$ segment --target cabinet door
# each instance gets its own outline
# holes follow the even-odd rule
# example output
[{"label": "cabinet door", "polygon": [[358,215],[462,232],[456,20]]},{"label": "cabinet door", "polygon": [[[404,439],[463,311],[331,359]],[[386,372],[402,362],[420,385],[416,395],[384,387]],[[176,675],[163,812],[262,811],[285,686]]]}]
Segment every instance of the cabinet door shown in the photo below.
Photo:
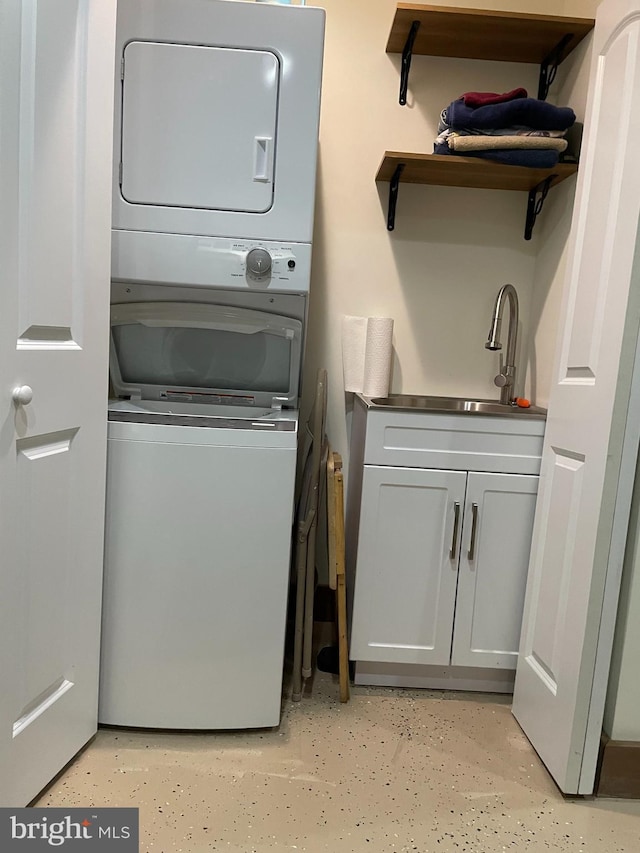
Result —
[{"label": "cabinet door", "polygon": [[516,669],[538,481],[537,476],[469,473],[468,479],[458,585],[452,661],[453,665]]},{"label": "cabinet door", "polygon": [[463,472],[365,466],[364,473],[351,640],[351,658],[363,661],[418,664],[448,664],[450,659],[462,517],[467,474]]}]

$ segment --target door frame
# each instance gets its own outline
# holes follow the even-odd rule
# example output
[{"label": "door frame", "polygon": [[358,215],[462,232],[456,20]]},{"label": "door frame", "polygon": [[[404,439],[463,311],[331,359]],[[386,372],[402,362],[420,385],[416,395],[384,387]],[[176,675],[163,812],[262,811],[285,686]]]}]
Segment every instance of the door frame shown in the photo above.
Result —
[{"label": "door frame", "polygon": [[632,276],[627,307],[614,412],[619,412],[624,405],[627,409],[626,417],[618,426],[618,435],[610,435],[609,443],[621,442],[620,466],[615,482],[610,485],[614,506],[604,583],[603,599],[591,690],[585,710],[587,721],[577,794],[588,795],[594,791],[616,626],[623,568],[628,536],[631,505],[635,486],[636,470],[640,448],[640,221],[637,230]]}]

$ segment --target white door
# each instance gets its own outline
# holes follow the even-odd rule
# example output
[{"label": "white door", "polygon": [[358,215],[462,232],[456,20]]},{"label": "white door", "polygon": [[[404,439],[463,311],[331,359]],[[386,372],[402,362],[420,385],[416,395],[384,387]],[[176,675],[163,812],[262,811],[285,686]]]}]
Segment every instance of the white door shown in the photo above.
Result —
[{"label": "white door", "polygon": [[466,472],[459,472],[371,466],[365,466],[363,481],[350,653],[352,660],[415,664],[449,665],[466,479]]},{"label": "white door", "polygon": [[451,663],[458,666],[515,669],[519,642],[538,481],[538,476],[489,473],[469,473],[468,478],[457,593],[454,637]]},{"label": "white door", "polygon": [[30,801],[91,737],[96,729],[105,468],[113,74],[115,0],[0,0],[0,679],[0,804],[19,807]]},{"label": "white door", "polygon": [[640,0],[603,0],[598,12],[582,160],[580,166],[559,343],[544,444],[540,485],[513,707],[514,714],[563,792],[588,794],[592,791],[605,695],[607,673],[637,446],[637,427],[634,441],[625,427],[638,329],[640,264],[635,257],[640,206],[640,160],[637,153],[640,134]]}]

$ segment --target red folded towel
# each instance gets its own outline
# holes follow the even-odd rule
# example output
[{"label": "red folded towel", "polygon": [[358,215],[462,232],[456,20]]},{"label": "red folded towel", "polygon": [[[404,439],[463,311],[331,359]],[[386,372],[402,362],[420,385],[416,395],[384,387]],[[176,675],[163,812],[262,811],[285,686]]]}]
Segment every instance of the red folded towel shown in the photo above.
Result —
[{"label": "red folded towel", "polygon": [[461,96],[464,100],[465,105],[474,108],[492,104],[496,104],[527,97],[527,91],[523,88],[518,88],[509,92],[501,94],[497,93],[471,92],[466,93]]}]

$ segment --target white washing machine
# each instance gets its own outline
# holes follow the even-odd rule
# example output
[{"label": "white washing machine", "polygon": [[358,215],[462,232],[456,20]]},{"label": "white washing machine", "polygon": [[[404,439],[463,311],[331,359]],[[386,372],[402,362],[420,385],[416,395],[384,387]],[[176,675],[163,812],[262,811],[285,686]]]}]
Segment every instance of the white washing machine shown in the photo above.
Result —
[{"label": "white washing machine", "polygon": [[123,285],[113,294],[126,300],[111,307],[111,377],[116,397],[109,405],[106,546],[99,720],[102,724],[185,729],[226,729],[275,726],[279,723],[297,443],[297,398],[301,357],[304,301],[289,295],[246,294],[246,304],[239,308],[234,293]]}]

